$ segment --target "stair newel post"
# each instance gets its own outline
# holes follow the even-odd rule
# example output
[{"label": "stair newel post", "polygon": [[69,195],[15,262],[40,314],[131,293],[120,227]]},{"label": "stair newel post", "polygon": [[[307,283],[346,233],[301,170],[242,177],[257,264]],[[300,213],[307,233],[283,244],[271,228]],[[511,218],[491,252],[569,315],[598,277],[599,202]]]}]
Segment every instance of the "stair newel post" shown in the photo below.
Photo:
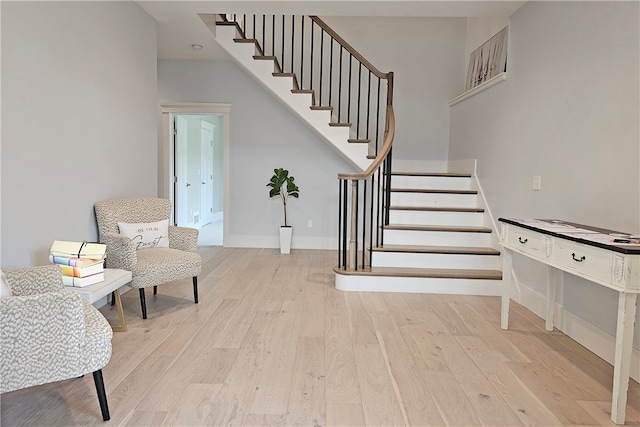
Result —
[{"label": "stair newel post", "polygon": [[352,181],[352,191],[351,198],[352,196],[351,211],[351,225],[349,247],[349,263],[348,268],[351,270],[357,270],[357,231],[358,197],[358,182],[355,178]]}]

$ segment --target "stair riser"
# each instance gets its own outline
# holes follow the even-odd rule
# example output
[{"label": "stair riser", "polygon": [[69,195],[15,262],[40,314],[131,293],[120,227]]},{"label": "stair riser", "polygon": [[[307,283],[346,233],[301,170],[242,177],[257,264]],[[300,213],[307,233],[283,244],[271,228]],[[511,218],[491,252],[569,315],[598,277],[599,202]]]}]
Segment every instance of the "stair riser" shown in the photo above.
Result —
[{"label": "stair riser", "polygon": [[498,280],[466,279],[450,279],[428,278],[402,277],[356,276],[335,274],[335,283],[336,289],[344,291],[389,292],[437,294],[475,295],[492,296],[500,296],[502,291],[502,282]]},{"label": "stair riser", "polygon": [[477,206],[477,194],[452,194],[430,193],[419,193],[397,192],[391,192],[391,206],[402,206],[429,207],[444,207],[467,208],[472,208]]},{"label": "stair riser", "polygon": [[372,258],[372,266],[377,267],[429,268],[458,269],[488,269],[495,270],[500,269],[500,257],[495,255],[471,255],[449,254],[411,253],[385,252],[374,252]]},{"label": "stair riser", "polygon": [[392,176],[391,181],[391,188],[398,188],[421,189],[463,190],[469,190],[471,185],[471,178],[459,177],[434,177],[412,176]]},{"label": "stair riser", "polygon": [[437,232],[409,230],[386,230],[384,234],[384,244],[405,245],[445,246],[478,247],[489,247],[491,243],[491,234],[487,233],[451,232]]},{"label": "stair riser", "polygon": [[444,226],[483,226],[483,214],[476,212],[441,212],[419,211],[390,210],[389,214],[390,224],[397,224],[423,225]]}]

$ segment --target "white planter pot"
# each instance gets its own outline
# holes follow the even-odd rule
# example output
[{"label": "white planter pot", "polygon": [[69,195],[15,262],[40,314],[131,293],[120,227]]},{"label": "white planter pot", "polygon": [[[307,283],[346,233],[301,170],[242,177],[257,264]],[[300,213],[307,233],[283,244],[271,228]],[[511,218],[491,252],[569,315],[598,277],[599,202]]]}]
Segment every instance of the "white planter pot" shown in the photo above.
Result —
[{"label": "white planter pot", "polygon": [[292,226],[280,226],[280,250],[281,254],[288,254],[290,253],[292,234]]}]

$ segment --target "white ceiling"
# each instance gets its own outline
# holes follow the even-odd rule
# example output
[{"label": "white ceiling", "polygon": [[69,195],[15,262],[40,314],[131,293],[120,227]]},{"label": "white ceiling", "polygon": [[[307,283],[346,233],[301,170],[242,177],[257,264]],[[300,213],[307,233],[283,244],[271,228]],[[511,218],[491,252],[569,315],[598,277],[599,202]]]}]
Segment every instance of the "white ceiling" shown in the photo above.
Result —
[{"label": "white ceiling", "polygon": [[[158,59],[229,59],[228,55],[217,45],[212,34],[197,14],[231,13],[272,14],[335,16],[393,16],[416,17],[464,17],[509,16],[525,3],[525,1],[467,1],[455,0],[443,1],[421,0],[354,0],[350,1],[332,0],[290,0],[272,1],[264,0],[190,1],[184,0],[164,1],[135,1],[140,7],[157,21],[158,45]],[[192,43],[204,46],[202,50],[196,51],[191,48]]]}]

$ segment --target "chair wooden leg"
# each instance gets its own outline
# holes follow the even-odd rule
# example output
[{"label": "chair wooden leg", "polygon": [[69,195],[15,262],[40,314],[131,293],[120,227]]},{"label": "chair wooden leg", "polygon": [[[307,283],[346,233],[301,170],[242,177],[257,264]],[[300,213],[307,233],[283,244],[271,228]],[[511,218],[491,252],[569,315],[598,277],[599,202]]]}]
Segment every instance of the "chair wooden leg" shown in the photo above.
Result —
[{"label": "chair wooden leg", "polygon": [[144,288],[139,288],[140,300],[141,304],[142,314],[143,319],[147,319],[146,301],[145,297],[145,293]]},{"label": "chair wooden leg", "polygon": [[198,297],[197,280],[197,276],[194,276],[193,279],[193,283],[194,301],[196,305],[198,302]]},{"label": "chair wooden leg", "polygon": [[153,295],[157,295],[157,286],[153,286]]},{"label": "chair wooden leg", "polygon": [[102,414],[103,420],[106,421],[110,420],[110,416],[109,411],[102,373],[101,369],[94,372],[93,373],[94,380],[101,410]]}]

